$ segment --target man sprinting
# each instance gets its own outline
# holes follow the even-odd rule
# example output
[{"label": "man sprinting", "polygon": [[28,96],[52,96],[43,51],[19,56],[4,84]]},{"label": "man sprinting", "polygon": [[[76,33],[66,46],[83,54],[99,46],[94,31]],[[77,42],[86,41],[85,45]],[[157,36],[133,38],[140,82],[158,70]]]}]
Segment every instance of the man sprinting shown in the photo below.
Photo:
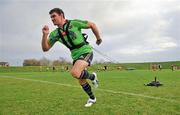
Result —
[{"label": "man sprinting", "polygon": [[101,44],[102,40],[100,36],[99,32],[95,24],[89,21],[79,20],[77,19],[73,20],[69,20],[65,19],[65,16],[63,11],[59,8],[53,8],[49,13],[52,21],[54,25],[58,27],[49,34],[49,29],[47,25],[45,25],[42,29],[42,34],[43,32],[42,39],[42,48],[44,52],[47,51],[58,41],[65,45],[71,52],[71,56],[73,60],[73,66],[70,72],[72,76],[78,80],[84,91],[88,94],[89,98],[86,104],[85,103],[85,107],[90,107],[96,102],[96,98],[93,93],[89,84],[86,80],[86,79],[90,79],[95,88],[99,87],[98,86],[98,81],[96,73],[93,72],[92,74],[90,73],[86,70],[87,66],[90,66],[90,64],[93,58],[93,53],[91,45],[87,42],[84,36],[81,31],[81,29],[91,29],[94,34],[96,37],[96,44],[99,45]]}]

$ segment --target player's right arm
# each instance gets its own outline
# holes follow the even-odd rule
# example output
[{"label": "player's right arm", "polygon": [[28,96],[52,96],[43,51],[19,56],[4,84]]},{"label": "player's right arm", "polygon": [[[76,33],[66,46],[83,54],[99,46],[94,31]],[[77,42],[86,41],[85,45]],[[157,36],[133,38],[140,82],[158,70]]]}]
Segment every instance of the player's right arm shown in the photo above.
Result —
[{"label": "player's right arm", "polygon": [[49,41],[48,40],[49,28],[46,24],[42,29],[43,36],[42,37],[42,49],[45,53],[47,51],[52,47]]}]

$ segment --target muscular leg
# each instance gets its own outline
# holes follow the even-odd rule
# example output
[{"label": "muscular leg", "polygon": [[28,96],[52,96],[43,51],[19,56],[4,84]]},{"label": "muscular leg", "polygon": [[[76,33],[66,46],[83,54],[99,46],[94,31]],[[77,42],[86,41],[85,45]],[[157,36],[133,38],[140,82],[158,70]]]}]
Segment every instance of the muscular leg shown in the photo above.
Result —
[{"label": "muscular leg", "polygon": [[71,70],[71,75],[76,78],[79,79],[81,74],[84,69],[85,71],[85,69],[88,65],[89,64],[85,61],[83,60],[77,60],[73,66]]},{"label": "muscular leg", "polygon": [[91,89],[91,87],[88,82],[84,79],[79,79],[79,82],[83,89],[88,95],[91,99],[95,99],[95,97]]},{"label": "muscular leg", "polygon": [[82,60],[77,60],[72,68],[71,73],[73,77],[80,79],[87,79],[94,80],[95,76],[92,74],[91,74],[86,70],[85,69],[88,65],[88,63],[86,61]]},{"label": "muscular leg", "polygon": [[[95,99],[95,98],[91,90],[91,87],[86,80],[88,78],[84,76],[87,76],[85,75],[89,76],[89,73],[87,72],[83,72],[87,70],[84,69],[88,66],[88,63],[86,61],[82,60],[77,60],[71,70],[71,72],[72,76],[78,79],[80,84],[85,92],[88,94],[91,99]],[[87,74],[84,74],[85,73]]]}]

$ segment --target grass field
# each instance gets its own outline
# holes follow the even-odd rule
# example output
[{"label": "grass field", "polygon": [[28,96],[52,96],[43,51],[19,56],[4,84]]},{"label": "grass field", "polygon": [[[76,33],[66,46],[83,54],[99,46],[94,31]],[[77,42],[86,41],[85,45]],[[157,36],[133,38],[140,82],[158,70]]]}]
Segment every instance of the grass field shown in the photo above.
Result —
[{"label": "grass field", "polygon": [[[180,115],[180,71],[173,71],[169,70],[155,71],[155,72],[147,70],[135,70],[133,71],[108,71],[98,72],[98,77],[100,81],[100,85],[98,89],[93,89],[94,92],[97,98],[97,103],[90,108],[85,108],[84,105],[88,99],[87,95],[83,92],[76,79],[72,78],[68,72],[0,72],[0,115]],[[147,83],[153,80],[155,76],[164,84],[162,87],[147,87],[142,84]]]}]

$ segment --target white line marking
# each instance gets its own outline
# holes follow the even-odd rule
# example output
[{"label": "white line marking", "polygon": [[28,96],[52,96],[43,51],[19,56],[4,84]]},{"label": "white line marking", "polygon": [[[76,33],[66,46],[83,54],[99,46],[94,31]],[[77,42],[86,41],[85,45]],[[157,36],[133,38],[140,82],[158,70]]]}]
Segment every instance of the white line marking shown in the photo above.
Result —
[{"label": "white line marking", "polygon": [[[97,88],[99,89],[95,89],[98,90],[108,92],[108,93],[121,94],[140,97],[148,98],[152,99],[165,101],[172,102],[180,103],[180,101],[175,100],[171,99],[164,98],[151,96],[140,94],[133,93],[121,91],[117,91],[105,89],[103,89]],[[52,82],[48,81],[38,80],[28,79],[16,77],[8,76],[0,76],[1,77],[5,78],[9,78],[21,80],[30,81],[43,83],[52,84],[64,86],[69,87],[80,88],[80,86],[75,86],[68,84],[64,84],[56,82]]]}]

